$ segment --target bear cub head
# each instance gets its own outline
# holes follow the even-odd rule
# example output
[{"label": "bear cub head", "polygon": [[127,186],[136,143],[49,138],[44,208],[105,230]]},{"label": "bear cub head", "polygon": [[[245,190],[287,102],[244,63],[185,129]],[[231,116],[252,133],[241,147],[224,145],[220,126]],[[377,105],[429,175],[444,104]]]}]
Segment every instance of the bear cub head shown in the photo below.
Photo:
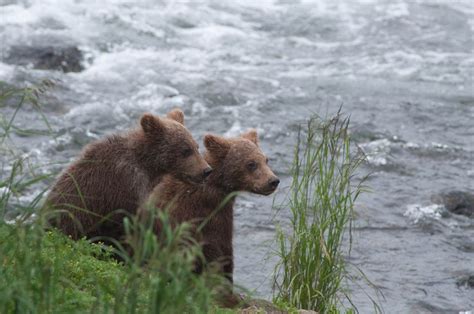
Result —
[{"label": "bear cub head", "polygon": [[260,148],[258,142],[258,138],[256,130],[251,130],[236,138],[228,139],[215,135],[209,134],[205,136],[204,143],[207,150],[205,157],[207,161],[214,169],[218,169],[219,173],[214,174],[218,179],[219,184],[226,192],[239,191],[245,191],[264,195],[268,195],[274,192],[278,186],[280,181],[268,165],[268,159]]},{"label": "bear cub head", "polygon": [[140,124],[144,133],[145,143],[144,159],[147,164],[148,168],[156,167],[156,170],[163,170],[181,180],[189,182],[200,183],[212,172],[212,169],[198,151],[198,145],[184,125],[184,115],[182,111],[177,108],[168,113],[166,118],[162,118],[149,114],[145,114],[141,117]]}]

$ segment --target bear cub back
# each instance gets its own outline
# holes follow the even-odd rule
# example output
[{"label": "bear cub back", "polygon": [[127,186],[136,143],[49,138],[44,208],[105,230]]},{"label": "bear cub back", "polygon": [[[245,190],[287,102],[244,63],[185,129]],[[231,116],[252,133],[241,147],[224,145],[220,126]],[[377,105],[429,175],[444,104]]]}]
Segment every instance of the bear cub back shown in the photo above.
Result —
[{"label": "bear cub back", "polygon": [[184,115],[181,110],[175,109],[169,113],[165,119],[149,114],[144,114],[141,118],[139,128],[122,135],[113,135],[87,145],[83,150],[81,156],[66,169],[62,173],[54,184],[45,204],[47,210],[54,212],[50,224],[75,239],[85,236],[89,238],[99,236],[121,240],[124,234],[122,222],[125,215],[136,213],[139,204],[143,202],[163,175],[169,174],[185,181],[200,182],[211,172],[208,164],[199,153],[197,144],[189,132],[184,126]]}]

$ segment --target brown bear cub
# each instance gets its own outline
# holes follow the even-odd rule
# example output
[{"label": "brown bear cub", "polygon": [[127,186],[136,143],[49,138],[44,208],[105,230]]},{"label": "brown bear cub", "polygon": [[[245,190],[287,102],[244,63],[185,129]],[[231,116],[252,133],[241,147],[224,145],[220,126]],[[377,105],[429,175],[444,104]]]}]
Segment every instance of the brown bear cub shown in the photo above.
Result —
[{"label": "brown bear cub", "polygon": [[85,236],[89,238],[98,236],[109,237],[120,241],[124,234],[122,222],[126,214],[135,214],[139,205],[146,200],[153,188],[166,173],[186,181],[201,182],[211,173],[211,169],[198,150],[198,145],[184,125],[184,115],[181,110],[176,109],[168,113],[166,119],[144,113],[140,121],[141,127],[122,135],[113,135],[90,144],[84,148],[80,158],[71,165],[62,173],[49,194],[46,203],[46,210],[57,210],[50,224],[75,239]]},{"label": "brown bear cub", "polygon": [[[280,181],[268,166],[268,159],[258,145],[257,134],[254,129],[236,138],[228,139],[213,135],[206,135],[204,141],[206,149],[205,159],[214,170],[202,184],[192,184],[184,182],[170,176],[165,176],[161,182],[155,187],[147,203],[154,205],[158,208],[168,208],[171,224],[190,222],[196,227],[206,221],[200,232],[196,234],[197,240],[202,244],[204,257],[207,263],[218,262],[222,271],[229,280],[233,283],[233,208],[235,197],[231,198],[220,210],[216,211],[230,193],[238,191],[245,191],[259,194],[268,195],[275,191]],[[224,301],[226,306],[232,306],[239,302],[235,300],[229,299]],[[196,271],[201,272],[203,266],[197,262]],[[155,227],[158,235],[160,231],[160,225],[158,222]]]}]

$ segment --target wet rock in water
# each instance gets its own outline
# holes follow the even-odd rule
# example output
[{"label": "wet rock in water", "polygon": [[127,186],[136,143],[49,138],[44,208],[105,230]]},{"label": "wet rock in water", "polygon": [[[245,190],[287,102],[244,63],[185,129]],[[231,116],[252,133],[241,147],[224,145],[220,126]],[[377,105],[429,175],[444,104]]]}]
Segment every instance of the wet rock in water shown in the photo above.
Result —
[{"label": "wet rock in water", "polygon": [[286,312],[278,308],[270,302],[262,299],[249,299],[251,300],[246,300],[245,305],[245,306],[238,311],[238,313],[243,314],[265,313],[280,314],[285,314]]},{"label": "wet rock in water", "polygon": [[190,20],[189,17],[178,17],[180,16],[172,18],[171,23],[178,27],[185,29],[188,29],[196,27],[197,23],[194,23],[196,22]]},{"label": "wet rock in water", "polygon": [[458,287],[465,287],[473,289],[474,287],[474,274],[470,274],[472,275],[463,276],[465,277],[460,278],[457,282]]},{"label": "wet rock in water", "polygon": [[84,58],[82,52],[77,47],[73,46],[59,47],[61,46],[12,46],[9,51],[5,61],[7,63],[26,66],[30,64],[36,69],[49,70],[56,70],[65,72],[79,72],[84,69],[82,62]]},{"label": "wet rock in water", "polygon": [[[261,299],[252,299],[247,301],[246,302],[246,306],[238,311],[238,313],[243,314],[256,314],[260,313],[275,314],[286,314],[290,312],[282,310],[277,307],[272,303],[268,301]],[[297,314],[318,314],[317,312],[310,310],[297,310]]]},{"label": "wet rock in water", "polygon": [[460,191],[450,191],[433,196],[432,199],[433,202],[439,204],[443,204],[448,211],[455,214],[459,215],[463,215],[469,217],[474,218],[474,194],[468,192]]},{"label": "wet rock in water", "polygon": [[352,138],[353,138],[358,142],[370,142],[378,140],[385,139],[390,137],[390,135],[377,131],[377,128],[375,124],[371,122],[367,122],[369,123],[358,124],[354,125],[351,129],[350,131],[352,134]]}]

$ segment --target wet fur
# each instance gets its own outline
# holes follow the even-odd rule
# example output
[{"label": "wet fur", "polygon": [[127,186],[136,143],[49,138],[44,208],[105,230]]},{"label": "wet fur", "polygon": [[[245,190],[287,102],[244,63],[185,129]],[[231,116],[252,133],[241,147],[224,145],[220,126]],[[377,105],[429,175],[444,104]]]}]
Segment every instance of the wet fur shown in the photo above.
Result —
[{"label": "wet fur", "polygon": [[[262,194],[270,194],[275,188],[270,191],[267,186],[268,182],[276,177],[266,163],[267,159],[258,146],[256,131],[251,131],[238,138],[230,139],[209,135],[204,139],[207,150],[205,157],[206,161],[213,167],[213,171],[204,184],[189,184],[167,175],[155,188],[148,202],[161,209],[168,208],[171,222],[175,224],[186,222],[192,222],[197,228],[207,217],[212,217],[204,226],[201,232],[194,234],[203,246],[203,251],[206,263],[219,262],[222,271],[229,280],[233,283],[233,209],[235,198],[230,199],[217,213],[216,210],[231,192],[246,191]],[[256,159],[259,163],[259,172],[250,174],[246,171],[245,164]],[[195,271],[200,272],[204,265],[197,263]],[[160,234],[160,226],[157,222],[155,231]]]},{"label": "wet fur", "polygon": [[[197,145],[182,124],[183,116],[181,110],[174,110],[168,114],[168,119],[155,117],[146,113],[141,120],[141,128],[122,135],[114,135],[87,145],[78,159],[62,173],[54,185],[46,201],[47,210],[57,211],[50,224],[75,239],[85,236],[89,238],[99,236],[121,240],[124,234],[122,219],[127,215],[135,214],[138,206],[144,202],[153,188],[165,174],[171,174],[185,180],[197,176],[208,166],[197,150]],[[192,147],[193,155],[188,158],[182,158],[179,154],[179,145]]]}]

